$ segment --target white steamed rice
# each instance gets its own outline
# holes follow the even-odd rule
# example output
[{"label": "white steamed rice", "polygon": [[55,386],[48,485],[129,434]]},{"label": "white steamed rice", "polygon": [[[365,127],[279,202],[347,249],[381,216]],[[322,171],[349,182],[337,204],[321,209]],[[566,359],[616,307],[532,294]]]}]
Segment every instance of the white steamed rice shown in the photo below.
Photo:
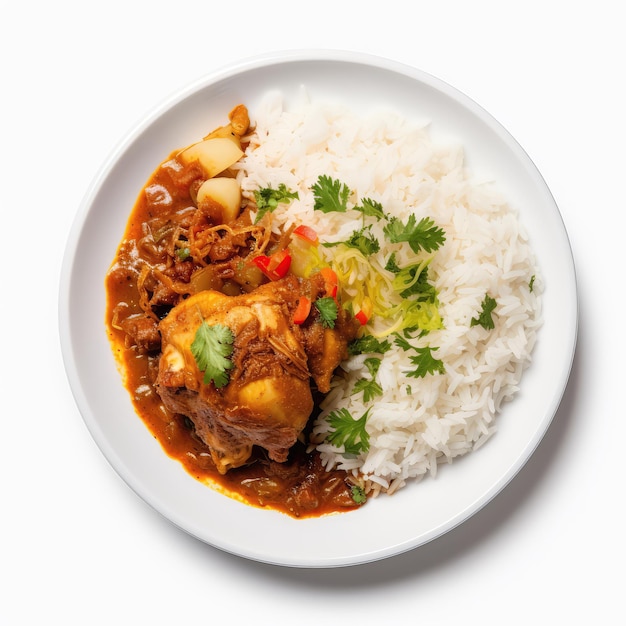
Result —
[{"label": "white steamed rice", "polygon": [[[525,234],[516,214],[492,184],[475,183],[465,168],[462,147],[434,145],[427,124],[418,124],[388,111],[360,117],[342,106],[311,102],[305,97],[287,111],[280,93],[269,95],[251,115],[255,128],[239,174],[244,195],[251,198],[255,189],[282,184],[299,193],[299,199],[279,206],[272,215],[275,229],[302,223],[315,227],[322,241],[342,241],[364,225],[358,212],[324,214],[314,210],[312,187],[322,173],[344,182],[354,193],[354,202],[367,197],[380,202],[386,212],[405,221],[410,214],[430,218],[445,231],[446,240],[429,265],[429,279],[437,288],[444,328],[411,343],[438,347],[436,355],[445,364],[445,373],[428,375],[421,379],[406,375],[413,368],[407,352],[396,346],[384,354],[376,379],[384,393],[371,404],[367,427],[370,438],[369,452],[351,458],[323,440],[329,429],[326,418],[329,412],[344,407],[357,419],[367,410],[362,394],[351,394],[355,381],[364,376],[366,355],[354,356],[344,363],[314,425],[314,437],[326,468],[340,467],[363,479],[369,492],[394,491],[413,480],[436,474],[438,465],[477,449],[496,431],[495,419],[503,404],[517,393],[524,368],[529,364],[540,320],[542,282]],[[395,249],[399,265],[416,262],[410,248],[386,245],[381,223],[376,223],[371,230],[381,244],[381,250],[369,260],[381,268]],[[469,324],[478,315],[486,292],[497,301],[493,331]],[[365,276],[353,276],[354,283],[342,286],[349,292],[363,282]],[[383,321],[375,321],[367,330],[384,332]],[[330,257],[335,247],[325,253]]]}]

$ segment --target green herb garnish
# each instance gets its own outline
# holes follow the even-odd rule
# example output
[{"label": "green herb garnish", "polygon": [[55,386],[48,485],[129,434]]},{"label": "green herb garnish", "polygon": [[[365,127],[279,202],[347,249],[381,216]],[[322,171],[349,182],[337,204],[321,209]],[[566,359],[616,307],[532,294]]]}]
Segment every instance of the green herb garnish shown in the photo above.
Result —
[{"label": "green herb garnish", "polygon": [[443,362],[432,355],[433,350],[437,350],[438,349],[427,346],[419,348],[415,348],[417,355],[409,357],[412,363],[417,366],[416,369],[407,373],[408,377],[422,378],[429,374],[441,373],[442,375],[445,371],[445,367]]},{"label": "green herb garnish", "polygon": [[351,494],[353,501],[357,504],[362,505],[367,501],[367,497],[363,488],[357,485],[353,485],[351,488]]},{"label": "green herb garnish", "polygon": [[273,189],[271,186],[254,191],[254,195],[257,208],[257,212],[255,222],[256,224],[267,212],[273,212],[280,203],[288,203],[293,199],[299,199],[298,192],[291,192],[284,183],[280,183],[277,189]]},{"label": "green herb garnish", "polygon": [[393,288],[398,291],[401,297],[404,298],[414,295],[418,296],[416,300],[423,301],[435,302],[437,295],[436,287],[428,282],[428,262],[425,261],[421,263],[411,265],[399,269],[392,282]]},{"label": "green herb garnish", "polygon": [[311,187],[314,195],[314,210],[319,210],[325,213],[336,212],[344,212],[348,209],[347,204],[351,191],[345,184],[326,175],[320,175],[316,183]]},{"label": "green herb garnish", "polygon": [[392,273],[396,274],[400,272],[401,268],[397,264],[395,252],[393,252],[388,259],[384,269]]},{"label": "green herb garnish", "polygon": [[376,357],[369,357],[364,360],[364,364],[367,368],[371,377],[374,379],[380,367],[381,359]]},{"label": "green herb garnish", "polygon": [[328,442],[337,447],[343,447],[346,454],[352,454],[356,455],[369,450],[369,435],[366,430],[366,425],[370,409],[369,409],[358,419],[354,419],[350,413],[345,407],[329,414],[327,420],[333,431],[329,433],[326,438]]},{"label": "green herb garnish", "polygon": [[381,386],[376,381],[364,378],[360,378],[355,382],[352,393],[354,395],[362,391],[363,393],[363,402],[368,403],[376,397],[384,395]]},{"label": "green herb garnish", "polygon": [[368,226],[356,231],[354,231],[348,240],[339,242],[326,242],[322,244],[326,247],[334,247],[340,245],[344,245],[350,248],[354,248],[358,250],[366,257],[376,253],[380,250],[380,245],[378,241],[371,233],[371,226]]},{"label": "green herb garnish", "polygon": [[218,388],[226,386],[229,381],[229,370],[233,367],[233,363],[228,357],[232,354],[234,338],[231,330],[226,326],[218,324],[210,325],[204,320],[197,330],[191,346],[192,354],[200,371],[204,373],[204,384],[212,383]]},{"label": "green herb garnish", "polygon": [[337,303],[333,297],[324,297],[315,301],[315,306],[320,314],[322,325],[327,328],[334,328],[338,313],[338,308]]},{"label": "green herb garnish", "polygon": [[410,215],[405,226],[399,218],[391,218],[384,228],[384,232],[390,242],[395,243],[407,242],[413,251],[417,253],[422,250],[429,252],[437,250],[445,241],[445,232],[441,228],[436,226],[433,220],[427,217],[422,218],[417,224],[415,215]]},{"label": "green herb garnish", "polygon": [[496,300],[487,294],[486,293],[481,305],[481,311],[478,317],[471,320],[470,325],[471,327],[479,325],[488,330],[495,328],[494,322],[492,317],[492,313],[497,305]]},{"label": "green herb garnish", "polygon": [[364,198],[360,205],[354,207],[355,210],[361,212],[364,216],[368,216],[376,218],[378,220],[382,219],[386,217],[381,203],[373,200],[369,198]]},{"label": "green herb garnish", "polygon": [[390,342],[386,340],[381,341],[372,335],[365,335],[352,341],[348,346],[348,353],[353,356],[360,354],[374,353],[383,354],[388,351],[391,346]]},{"label": "green herb garnish", "polygon": [[363,402],[368,403],[376,397],[382,396],[383,392],[381,386],[374,380],[381,364],[381,359],[376,357],[369,357],[364,360],[364,364],[367,368],[372,379],[361,378],[356,381],[353,388],[352,395],[363,392]]},{"label": "green herb garnish", "polygon": [[186,260],[190,256],[191,252],[189,247],[187,247],[177,248],[176,253],[177,257],[182,261]]},{"label": "green herb garnish", "polygon": [[414,348],[413,347],[408,341],[407,338],[402,336],[395,332],[394,337],[395,335],[394,343],[404,351],[407,351]]}]

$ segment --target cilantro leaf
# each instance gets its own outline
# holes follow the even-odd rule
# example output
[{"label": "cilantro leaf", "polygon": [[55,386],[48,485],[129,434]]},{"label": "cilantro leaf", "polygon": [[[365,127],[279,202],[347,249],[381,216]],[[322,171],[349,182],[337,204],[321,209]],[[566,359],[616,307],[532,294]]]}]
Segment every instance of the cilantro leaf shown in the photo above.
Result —
[{"label": "cilantro leaf", "polygon": [[370,409],[369,409],[358,419],[354,419],[350,413],[345,407],[329,414],[327,420],[333,431],[329,433],[326,438],[328,442],[337,447],[343,446],[346,454],[357,454],[369,451],[369,435],[366,430],[366,424]]},{"label": "cilantro leaf", "polygon": [[472,318],[470,325],[471,327],[479,325],[487,330],[492,329],[495,327],[493,319],[491,315],[497,304],[495,299],[494,299],[486,293],[481,305],[481,312],[477,318]]},{"label": "cilantro leaf", "polygon": [[534,283],[536,279],[536,276],[533,274],[530,279],[528,286],[529,287],[529,291],[532,293],[534,289]]},{"label": "cilantro leaf", "polygon": [[355,382],[351,396],[363,391],[363,402],[368,403],[376,397],[382,396],[383,392],[381,386],[374,380],[364,378],[360,378]]},{"label": "cilantro leaf", "polygon": [[422,378],[429,374],[439,373],[443,374],[445,371],[445,367],[443,361],[435,358],[432,354],[433,351],[438,349],[427,346],[419,348],[415,348],[417,355],[411,356],[409,357],[412,363],[417,366],[416,369],[407,373],[408,377]]},{"label": "cilantro leaf", "polygon": [[186,260],[190,256],[191,252],[189,247],[185,246],[186,247],[179,248],[176,250],[176,254],[178,258],[182,261]]},{"label": "cilantro leaf", "polygon": [[364,364],[367,368],[369,372],[371,377],[374,378],[379,370],[381,362],[381,359],[376,357],[369,357],[364,360]]},{"label": "cilantro leaf", "polygon": [[291,192],[284,183],[280,183],[277,189],[273,189],[271,186],[254,191],[254,195],[257,208],[257,212],[255,222],[256,223],[268,212],[272,212],[277,207],[279,203],[287,203],[294,199],[299,199],[298,192]]},{"label": "cilantro leaf", "polygon": [[375,217],[378,220],[385,218],[385,215],[382,204],[369,198],[364,198],[360,205],[354,207],[355,210],[361,212],[365,216]]},{"label": "cilantro leaf", "polygon": [[363,488],[357,485],[353,485],[351,488],[351,494],[353,501],[357,504],[362,505],[367,501],[367,497]]},{"label": "cilantro leaf", "polygon": [[378,241],[369,231],[371,231],[371,226],[370,226],[354,231],[347,241],[335,242],[326,242],[322,244],[326,247],[332,247],[340,245],[344,245],[348,247],[357,249],[366,257],[376,253],[380,250],[380,245]]},{"label": "cilantro leaf", "polygon": [[349,343],[348,348],[348,353],[352,356],[365,353],[375,353],[384,354],[392,345],[386,340],[381,341],[372,335],[364,335],[365,336],[356,339]]},{"label": "cilantro leaf", "polygon": [[381,386],[374,380],[381,364],[381,359],[376,357],[369,357],[364,360],[364,364],[367,368],[372,379],[361,378],[356,381],[352,391],[352,396],[362,391],[363,393],[363,402],[368,403],[376,397],[381,396],[383,393]]},{"label": "cilantro leaf", "polygon": [[395,274],[400,273],[401,269],[398,265],[396,259],[396,255],[394,251],[388,259],[384,269],[390,272]]},{"label": "cilantro leaf", "polygon": [[407,351],[413,348],[413,347],[408,341],[406,338],[401,336],[397,333],[395,333],[395,338],[394,343],[404,351]]},{"label": "cilantro leaf", "polygon": [[334,328],[338,313],[338,308],[337,303],[334,298],[329,296],[330,297],[321,298],[315,301],[315,306],[320,314],[322,325],[326,328]]},{"label": "cilantro leaf", "polygon": [[417,253],[421,250],[428,252],[436,251],[445,241],[445,234],[442,228],[436,226],[433,220],[427,217],[422,218],[416,225],[416,217],[412,214],[408,219],[405,226],[399,218],[391,218],[384,228],[384,232],[390,242],[395,243],[408,242],[412,250]]},{"label": "cilantro leaf", "polygon": [[320,175],[316,183],[311,187],[314,195],[314,210],[320,210],[325,213],[334,212],[345,212],[347,209],[347,204],[351,191],[345,184],[326,175]]},{"label": "cilantro leaf", "polygon": [[210,325],[204,320],[197,330],[191,346],[191,351],[199,370],[204,373],[204,384],[213,383],[218,389],[228,384],[229,378],[228,372],[234,365],[228,357],[232,354],[234,338],[231,330],[226,326],[220,324]]}]

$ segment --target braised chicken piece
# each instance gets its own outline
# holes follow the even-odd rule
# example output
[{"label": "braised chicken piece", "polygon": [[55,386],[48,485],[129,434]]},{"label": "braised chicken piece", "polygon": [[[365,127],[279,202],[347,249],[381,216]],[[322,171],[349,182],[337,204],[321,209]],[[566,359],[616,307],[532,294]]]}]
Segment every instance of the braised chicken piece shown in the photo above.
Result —
[{"label": "braised chicken piece", "polygon": [[[283,462],[304,428],[313,409],[312,383],[322,392],[328,392],[332,373],[346,355],[347,344],[354,336],[354,325],[340,305],[333,328],[324,327],[314,306],[304,324],[293,323],[293,314],[302,295],[314,302],[325,295],[324,280],[318,275],[304,279],[289,275],[283,279],[262,285],[250,294],[231,296],[212,290],[202,291],[182,301],[159,324],[162,340],[162,352],[156,386],[165,406],[171,411],[187,416],[194,424],[197,435],[208,445],[217,468],[222,474],[247,462],[255,445],[264,448],[272,460]],[[210,327],[226,327],[232,334],[232,349],[226,385],[218,385],[212,380],[207,381],[199,367],[191,347],[198,329],[204,322]]]}]

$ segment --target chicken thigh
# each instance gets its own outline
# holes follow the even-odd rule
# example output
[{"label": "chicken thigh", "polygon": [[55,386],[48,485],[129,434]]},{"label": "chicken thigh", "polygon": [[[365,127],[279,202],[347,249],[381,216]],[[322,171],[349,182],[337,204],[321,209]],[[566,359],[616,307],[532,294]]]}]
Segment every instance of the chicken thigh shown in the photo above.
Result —
[{"label": "chicken thigh", "polygon": [[[194,424],[196,433],[208,446],[217,469],[222,473],[247,463],[255,445],[266,449],[271,459],[282,462],[306,425],[314,405],[310,379],[323,391],[328,391],[331,374],[345,356],[351,326],[342,311],[334,328],[324,328],[314,314],[302,325],[293,323],[293,313],[301,295],[314,300],[324,293],[323,280],[290,277],[263,285],[250,294],[228,296],[216,291],[203,291],[182,301],[161,322],[162,350],[156,388],[169,411],[187,416]],[[206,380],[196,361],[191,347],[199,327],[205,322],[210,327],[227,327],[232,334],[232,351],[230,355],[227,384],[219,386]]]}]

